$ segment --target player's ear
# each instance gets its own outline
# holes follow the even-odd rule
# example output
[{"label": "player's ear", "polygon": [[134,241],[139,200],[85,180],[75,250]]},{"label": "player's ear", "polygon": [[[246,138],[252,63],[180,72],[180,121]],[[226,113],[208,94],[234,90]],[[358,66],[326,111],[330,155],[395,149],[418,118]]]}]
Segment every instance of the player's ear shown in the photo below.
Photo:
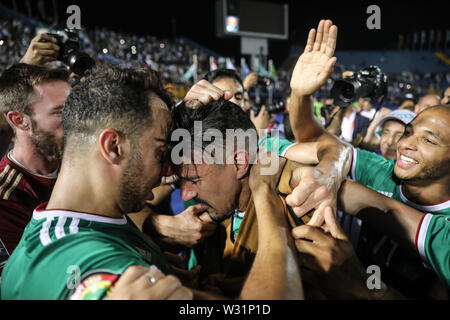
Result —
[{"label": "player's ear", "polygon": [[9,123],[17,130],[28,131],[32,129],[32,124],[31,117],[22,112],[16,111],[18,110],[8,111],[6,118]]},{"label": "player's ear", "polygon": [[239,150],[239,149],[234,152],[234,164],[236,171],[236,175],[237,179],[240,179],[244,177],[248,172],[250,168],[250,160],[248,152],[244,150]]},{"label": "player's ear", "polygon": [[130,150],[130,144],[128,139],[114,129],[110,128],[107,128],[100,133],[98,141],[99,145],[100,151],[105,160],[111,164],[118,165],[122,163],[125,159]]}]

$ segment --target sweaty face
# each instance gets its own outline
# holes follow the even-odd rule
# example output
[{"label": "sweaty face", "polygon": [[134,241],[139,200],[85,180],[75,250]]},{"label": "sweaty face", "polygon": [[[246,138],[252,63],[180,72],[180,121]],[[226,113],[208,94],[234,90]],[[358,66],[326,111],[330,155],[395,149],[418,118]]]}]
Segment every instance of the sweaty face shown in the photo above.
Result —
[{"label": "sweaty face", "polygon": [[397,156],[397,143],[402,136],[404,132],[405,126],[403,123],[393,120],[389,120],[384,123],[382,131],[380,137],[380,146],[381,152],[384,158],[388,160],[392,159],[396,160]]},{"label": "sweaty face", "polygon": [[240,185],[233,169],[233,165],[225,164],[226,165],[208,164],[187,164],[179,166],[177,174],[180,178],[181,182],[180,186],[181,190],[181,196],[184,201],[188,201],[193,199],[197,202],[202,204],[212,220],[219,220],[225,216],[228,212],[236,207],[240,189]]},{"label": "sweaty face", "polygon": [[61,159],[63,144],[63,134],[61,116],[63,105],[71,90],[70,85],[63,81],[55,81],[47,83],[41,84],[35,86],[35,92],[39,99],[36,103],[31,106],[32,111],[31,120],[31,140],[37,151],[42,155],[49,158],[57,160]]},{"label": "sweaty face", "polygon": [[245,109],[245,99],[244,90],[242,86],[238,81],[233,78],[222,78],[218,80],[213,82],[212,84],[217,87],[225,91],[231,91],[233,94],[233,98],[229,100],[242,108],[243,109]]},{"label": "sweaty face", "polygon": [[445,177],[449,175],[450,157],[450,113],[448,109],[444,111],[435,107],[426,110],[416,117],[410,124],[406,126],[404,134],[398,143],[397,154],[397,161],[394,170],[395,175],[401,179],[409,183],[420,182],[432,182]]},{"label": "sweaty face", "polygon": [[150,106],[152,110],[152,120],[151,127],[145,130],[135,143],[131,143],[130,156],[127,167],[122,174],[120,186],[120,199],[123,212],[137,212],[144,208],[146,200],[152,200],[154,196],[151,190],[160,184],[164,158],[164,153],[167,147],[166,143],[167,139],[167,129],[170,124],[170,112],[166,104],[158,97],[152,93],[150,95]]}]

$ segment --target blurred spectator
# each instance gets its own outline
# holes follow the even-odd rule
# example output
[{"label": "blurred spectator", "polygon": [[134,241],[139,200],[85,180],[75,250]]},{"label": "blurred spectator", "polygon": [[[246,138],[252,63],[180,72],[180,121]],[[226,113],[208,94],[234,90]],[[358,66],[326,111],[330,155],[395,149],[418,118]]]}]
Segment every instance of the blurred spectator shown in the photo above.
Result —
[{"label": "blurred spectator", "polygon": [[415,114],[419,114],[422,111],[432,106],[440,104],[440,102],[439,98],[435,95],[431,94],[427,94],[427,95],[421,97],[418,102],[415,106],[414,112]]},{"label": "blurred spectator", "polygon": [[381,153],[384,158],[388,160],[397,160],[397,144],[399,140],[403,135],[405,130],[405,126],[409,123],[414,119],[415,115],[414,113],[408,110],[396,110],[383,117],[377,124],[375,131],[375,135],[379,138],[380,144]]},{"label": "blurred spectator", "polygon": [[449,104],[450,102],[450,87],[448,87],[445,91],[442,97],[441,102],[443,104]]}]

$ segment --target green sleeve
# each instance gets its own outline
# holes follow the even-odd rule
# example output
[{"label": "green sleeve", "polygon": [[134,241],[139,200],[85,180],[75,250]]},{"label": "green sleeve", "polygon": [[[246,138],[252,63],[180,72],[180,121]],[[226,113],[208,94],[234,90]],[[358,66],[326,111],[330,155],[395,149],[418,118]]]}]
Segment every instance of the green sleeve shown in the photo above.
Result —
[{"label": "green sleeve", "polygon": [[450,288],[450,216],[426,214],[420,224],[416,239],[416,245],[420,255],[425,264],[429,264],[442,281]]},{"label": "green sleeve", "polygon": [[286,152],[289,148],[290,147],[295,144],[287,140],[282,139],[269,136],[264,136],[258,140],[258,148],[260,149],[264,147],[266,148],[267,152],[274,152],[278,154],[278,156],[284,156]]},{"label": "green sleeve", "polygon": [[353,159],[351,173],[352,179],[371,188],[377,188],[381,185],[385,184],[387,180],[392,180],[393,171],[395,164],[393,160],[388,161],[381,156],[369,151],[353,148]]}]

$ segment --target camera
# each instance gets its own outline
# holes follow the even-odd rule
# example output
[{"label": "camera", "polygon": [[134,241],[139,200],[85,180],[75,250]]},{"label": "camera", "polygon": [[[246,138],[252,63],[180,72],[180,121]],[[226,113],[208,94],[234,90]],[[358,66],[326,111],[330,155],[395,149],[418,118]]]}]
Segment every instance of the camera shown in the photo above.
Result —
[{"label": "camera", "polygon": [[255,116],[258,115],[263,105],[264,105],[266,109],[269,114],[273,114],[281,112],[285,110],[285,102],[281,99],[274,96],[274,84],[271,78],[258,76],[258,80],[256,85],[249,91],[249,96],[256,102],[249,108],[254,111]]},{"label": "camera", "polygon": [[378,98],[387,94],[387,75],[381,72],[380,68],[377,66],[370,66],[361,70],[351,77],[344,79],[340,79],[335,82],[331,90],[331,95],[334,100],[334,104],[344,108],[360,98]]},{"label": "camera", "polygon": [[79,37],[77,33],[67,29],[64,30],[59,30],[53,33],[47,33],[48,35],[53,36],[57,40],[56,44],[60,47],[59,54],[57,59],[65,64],[69,67],[71,71],[80,76],[83,76],[87,70],[91,68],[95,65],[95,61],[87,54],[81,50],[81,42]]}]

